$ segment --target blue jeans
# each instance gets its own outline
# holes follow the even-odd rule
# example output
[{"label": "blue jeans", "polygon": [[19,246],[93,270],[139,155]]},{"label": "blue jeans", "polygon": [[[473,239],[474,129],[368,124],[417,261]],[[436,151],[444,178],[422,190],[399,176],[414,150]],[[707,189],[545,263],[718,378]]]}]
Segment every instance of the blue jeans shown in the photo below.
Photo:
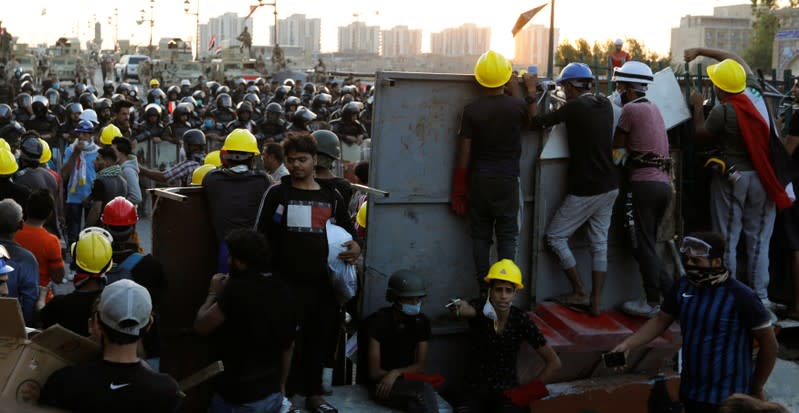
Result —
[{"label": "blue jeans", "polygon": [[235,404],[227,402],[218,394],[214,394],[209,407],[208,413],[278,413],[282,405],[283,397],[282,393],[278,392],[269,395],[261,400],[242,404]]},{"label": "blue jeans", "polygon": [[69,248],[72,243],[77,241],[82,226],[83,220],[88,211],[83,208],[82,204],[71,203],[67,203],[65,210],[65,217],[67,228],[67,248]]}]

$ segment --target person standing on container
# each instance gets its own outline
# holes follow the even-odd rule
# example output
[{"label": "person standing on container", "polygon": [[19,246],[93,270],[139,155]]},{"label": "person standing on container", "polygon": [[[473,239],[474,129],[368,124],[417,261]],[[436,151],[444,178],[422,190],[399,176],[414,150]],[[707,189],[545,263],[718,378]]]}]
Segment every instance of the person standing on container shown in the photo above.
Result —
[{"label": "person standing on container", "polygon": [[[483,95],[465,107],[462,114],[458,140],[451,196],[451,207],[458,216],[469,216],[473,246],[473,256],[476,278],[482,292],[487,291],[487,283],[483,281],[488,271],[492,240],[496,234],[498,259],[515,260],[519,232],[521,131],[528,123],[529,118],[527,105],[521,97],[505,95],[504,86],[512,79],[512,66],[501,54],[489,50],[479,58],[474,68],[475,79],[482,87]],[[512,88],[515,93],[519,88]]]},{"label": "person standing on container", "polygon": [[[617,173],[612,161],[613,109],[609,99],[592,93],[594,78],[589,67],[582,63],[569,63],[561,72],[557,83],[565,95],[567,102],[556,111],[532,118],[531,123],[533,131],[563,123],[566,127],[566,135],[570,157],[567,176],[567,193],[548,225],[546,232],[546,242],[557,256],[573,292],[555,297],[554,301],[574,309],[587,310],[596,317],[600,312],[600,300],[608,264],[608,235],[614,203],[619,191]],[[569,239],[583,224],[587,225],[587,232],[592,258],[592,290],[590,296],[586,292],[577,269],[577,263],[568,243]],[[536,76],[526,75],[525,82],[529,89],[536,84]],[[530,105],[531,111],[536,112],[536,105]]]},{"label": "person standing on container", "polygon": [[672,197],[672,190],[670,173],[669,143],[664,121],[658,108],[646,98],[647,87],[655,80],[650,66],[636,61],[630,61],[615,69],[612,80],[616,82],[618,101],[622,107],[621,117],[614,133],[613,150],[613,160],[616,165],[622,166],[627,184],[626,220],[631,219],[628,229],[634,256],[638,262],[643,282],[645,298],[626,302],[622,306],[622,311],[635,316],[650,318],[658,313],[662,297],[671,289],[674,280],[666,271],[656,249],[658,228],[664,217]]}]

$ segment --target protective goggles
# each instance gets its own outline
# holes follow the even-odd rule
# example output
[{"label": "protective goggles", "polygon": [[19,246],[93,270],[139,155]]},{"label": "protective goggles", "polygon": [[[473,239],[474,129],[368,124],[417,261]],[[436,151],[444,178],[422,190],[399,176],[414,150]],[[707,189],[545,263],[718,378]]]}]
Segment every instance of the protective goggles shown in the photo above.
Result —
[{"label": "protective goggles", "polygon": [[710,244],[696,237],[687,236],[683,238],[680,248],[680,252],[687,255],[694,257],[709,257],[712,248]]}]

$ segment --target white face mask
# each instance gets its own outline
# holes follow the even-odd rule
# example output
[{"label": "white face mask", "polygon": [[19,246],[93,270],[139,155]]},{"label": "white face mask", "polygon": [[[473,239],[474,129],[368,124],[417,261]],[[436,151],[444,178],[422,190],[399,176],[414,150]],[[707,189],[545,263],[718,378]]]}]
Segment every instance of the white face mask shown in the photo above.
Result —
[{"label": "white face mask", "polygon": [[85,149],[89,147],[90,142],[88,141],[83,140],[79,141],[79,146],[81,149]]},{"label": "white face mask", "polygon": [[495,310],[493,306],[490,302],[490,299],[487,298],[484,306],[482,311],[484,316],[492,320],[493,322],[494,332],[498,332],[499,328],[498,321],[498,317]]},{"label": "white face mask", "polygon": [[482,311],[483,311],[484,316],[494,321],[498,321],[498,317],[494,308],[489,299],[487,299]]},{"label": "white face mask", "polygon": [[623,106],[621,95],[618,90],[615,90],[608,98],[611,102],[613,104],[619,107]]},{"label": "white face mask", "polygon": [[230,168],[228,169],[231,171],[235,173],[243,173],[248,171],[248,169],[247,165],[237,165]]}]

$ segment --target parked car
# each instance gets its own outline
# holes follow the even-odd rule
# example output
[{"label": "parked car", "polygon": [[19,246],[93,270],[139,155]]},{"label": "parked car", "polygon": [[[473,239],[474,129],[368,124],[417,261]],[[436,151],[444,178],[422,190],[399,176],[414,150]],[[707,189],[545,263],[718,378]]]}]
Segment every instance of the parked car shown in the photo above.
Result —
[{"label": "parked car", "polygon": [[124,82],[131,78],[139,80],[139,65],[141,62],[149,60],[149,57],[145,55],[123,55],[118,63],[114,67],[114,75],[116,82]]}]

